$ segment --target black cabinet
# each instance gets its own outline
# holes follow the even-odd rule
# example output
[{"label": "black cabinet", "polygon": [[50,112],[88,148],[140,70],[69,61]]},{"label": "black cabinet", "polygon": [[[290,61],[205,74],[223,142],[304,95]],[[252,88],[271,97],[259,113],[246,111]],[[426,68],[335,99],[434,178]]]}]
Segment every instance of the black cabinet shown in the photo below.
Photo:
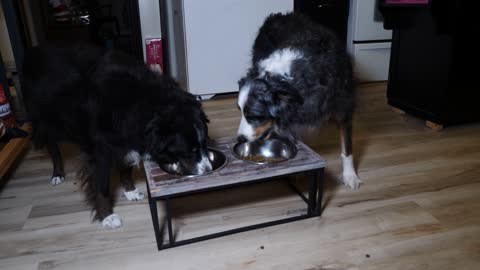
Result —
[{"label": "black cabinet", "polygon": [[[442,125],[451,125],[472,122],[480,120],[480,108],[479,104],[480,88],[477,77],[479,69],[478,64],[480,59],[474,33],[478,33],[475,26],[473,12],[468,10],[467,1],[445,1],[450,3],[437,11],[430,5],[420,6],[407,9],[408,13],[399,21],[399,27],[393,22],[393,36],[387,95],[389,104],[421,118]],[[388,12],[383,16],[389,16]]]}]

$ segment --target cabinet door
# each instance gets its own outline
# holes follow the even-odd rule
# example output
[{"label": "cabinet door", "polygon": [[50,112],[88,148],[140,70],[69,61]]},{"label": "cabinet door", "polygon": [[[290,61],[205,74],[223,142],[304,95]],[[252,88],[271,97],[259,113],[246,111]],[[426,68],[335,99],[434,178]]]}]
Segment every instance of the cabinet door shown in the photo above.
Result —
[{"label": "cabinet door", "polygon": [[284,12],[293,10],[293,0],[198,0],[183,0],[183,12],[188,83],[189,91],[197,95],[209,95],[224,92],[231,92],[238,91],[237,81],[244,75],[250,63],[251,48],[259,28],[267,16],[273,12]]},{"label": "cabinet door", "polygon": [[383,42],[381,43],[355,44],[353,45],[354,55],[354,69],[356,78],[362,81],[383,81],[388,80],[389,65],[390,59],[390,52],[391,42]]}]

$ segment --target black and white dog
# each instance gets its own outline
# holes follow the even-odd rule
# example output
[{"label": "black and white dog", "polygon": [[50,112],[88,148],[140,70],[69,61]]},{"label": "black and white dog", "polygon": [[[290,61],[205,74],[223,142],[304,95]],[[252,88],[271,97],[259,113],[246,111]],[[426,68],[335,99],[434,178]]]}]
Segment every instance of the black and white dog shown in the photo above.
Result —
[{"label": "black and white dog", "polygon": [[320,25],[316,24],[306,17],[298,14],[290,13],[286,14],[271,14],[260,28],[253,46],[252,55],[252,65],[246,76],[239,81],[240,90],[238,100],[238,107],[243,112],[238,132],[238,141],[251,141],[268,135],[273,132],[295,139],[295,131],[300,126],[315,126],[328,119],[333,118],[338,122],[342,132],[342,144],[343,180],[346,185],[354,189],[358,188],[361,182],[354,169],[352,154],[352,118],[354,110],[354,87],[351,63],[344,47],[333,33]]},{"label": "black and white dog", "polygon": [[28,52],[25,59],[22,77],[22,84],[27,107],[34,131],[32,137],[34,144],[38,147],[46,146],[52,158],[53,166],[52,186],[64,182],[65,173],[58,143],[65,141],[76,144],[87,157],[81,175],[88,202],[93,208],[95,215],[93,220],[100,220],[105,228],[116,228],[121,226],[122,222],[118,215],[113,213],[113,203],[110,187],[111,168],[118,170],[121,182],[125,188],[125,195],[130,200],[140,200],[145,196],[136,189],[131,174],[133,166],[138,166],[142,158],[150,158],[159,163],[176,163],[179,168],[188,173],[199,174],[210,171],[212,167],[207,156],[207,118],[202,109],[201,105],[194,96],[182,90],[173,79],[153,73],[141,62],[123,53],[111,51],[107,52],[90,46],[62,47],[45,46],[34,48]]}]

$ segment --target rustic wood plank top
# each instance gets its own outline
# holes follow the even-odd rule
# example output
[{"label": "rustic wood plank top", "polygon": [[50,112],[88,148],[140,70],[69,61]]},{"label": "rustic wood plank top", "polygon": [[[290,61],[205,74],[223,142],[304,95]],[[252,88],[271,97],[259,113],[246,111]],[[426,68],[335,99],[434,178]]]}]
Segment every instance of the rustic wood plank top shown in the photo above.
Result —
[{"label": "rustic wood plank top", "polygon": [[[30,140],[30,136],[23,138],[15,138],[10,140],[4,147],[0,149],[0,181],[3,180],[4,175],[6,174],[19,155],[24,149],[28,144]],[[25,124],[20,128],[29,133],[31,133],[32,128],[30,124]]]},{"label": "rustic wood plank top", "polygon": [[212,188],[238,184],[268,178],[306,171],[322,168],[326,166],[326,161],[314,151],[300,141],[297,142],[297,155],[293,159],[278,163],[261,165],[250,163],[240,160],[233,156],[231,149],[236,141],[232,138],[222,138],[214,141],[210,146],[223,152],[227,158],[227,164],[221,169],[210,174],[197,176],[178,176],[167,174],[154,161],[144,161],[144,168],[148,184],[152,198],[158,198],[171,196],[189,192],[196,192]]}]

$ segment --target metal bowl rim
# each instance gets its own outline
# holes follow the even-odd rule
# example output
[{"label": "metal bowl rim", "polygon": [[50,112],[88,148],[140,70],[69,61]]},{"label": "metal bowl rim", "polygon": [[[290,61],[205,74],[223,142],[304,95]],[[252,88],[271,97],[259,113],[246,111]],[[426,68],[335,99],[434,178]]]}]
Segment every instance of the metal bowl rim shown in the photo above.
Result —
[{"label": "metal bowl rim", "polygon": [[[294,149],[292,157],[285,159],[281,161],[273,162],[256,162],[244,159],[238,155],[237,154],[234,149],[235,149],[237,145],[248,143],[251,143],[249,142],[236,142],[231,148],[231,152],[234,157],[244,162],[260,165],[269,164],[273,164],[285,162],[287,161],[295,158],[298,152],[298,150],[296,146],[296,144],[292,144]],[[275,139],[282,142],[284,142],[281,140]]]},{"label": "metal bowl rim", "polygon": [[228,156],[221,151],[215,148],[211,147],[207,147],[208,151],[216,152],[219,153],[225,157],[225,160],[222,165],[221,165],[216,169],[206,173],[202,174],[196,174],[198,175],[192,174],[172,174],[168,172],[162,168],[162,164],[158,166],[166,173],[173,176],[179,176],[185,178],[197,177],[202,176],[208,175],[218,171],[224,168],[228,163]]}]

